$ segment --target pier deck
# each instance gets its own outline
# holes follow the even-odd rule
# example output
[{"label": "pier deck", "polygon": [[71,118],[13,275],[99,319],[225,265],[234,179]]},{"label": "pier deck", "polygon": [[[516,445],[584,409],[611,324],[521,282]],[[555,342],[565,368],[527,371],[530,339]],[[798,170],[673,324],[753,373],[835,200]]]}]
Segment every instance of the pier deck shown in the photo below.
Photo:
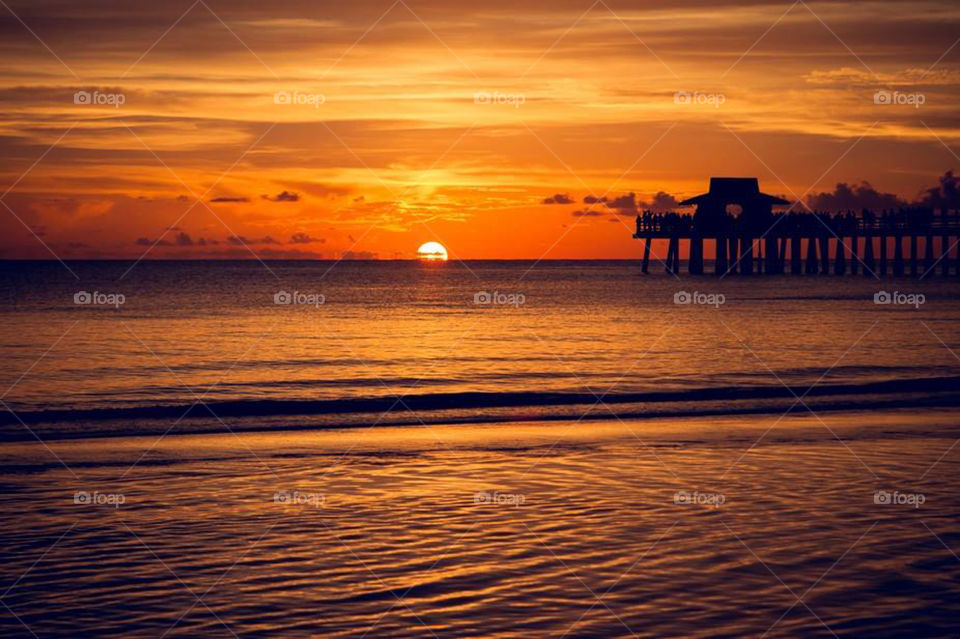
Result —
[{"label": "pier deck", "polygon": [[[713,218],[710,229],[698,229],[695,216],[674,213],[654,214],[647,212],[637,218],[637,229],[633,237],[643,242],[642,272],[648,272],[653,240],[668,240],[666,259],[656,258],[663,263],[667,272],[679,273],[681,242],[688,244],[688,266],[690,274],[702,274],[704,270],[704,246],[707,241],[714,244],[714,270],[716,274],[826,274],[843,275],[847,273],[878,277],[891,273],[895,276],[930,277],[939,270],[941,276],[960,275],[960,257],[956,248],[960,237],[960,213],[911,209],[877,215],[865,210],[861,215],[791,214],[770,215],[770,225],[762,232],[742,227],[738,219],[729,216],[719,222]],[[903,240],[909,240],[906,251]]]}]

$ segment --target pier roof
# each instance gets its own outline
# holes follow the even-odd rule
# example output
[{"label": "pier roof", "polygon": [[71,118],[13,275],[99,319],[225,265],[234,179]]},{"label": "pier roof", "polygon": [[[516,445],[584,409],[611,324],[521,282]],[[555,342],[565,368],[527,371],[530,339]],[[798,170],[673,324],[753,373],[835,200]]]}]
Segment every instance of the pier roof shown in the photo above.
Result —
[{"label": "pier roof", "polygon": [[752,202],[761,202],[772,205],[785,205],[790,204],[787,200],[760,192],[758,179],[754,177],[711,177],[709,192],[679,202],[680,205],[696,205],[708,202],[737,203]]}]

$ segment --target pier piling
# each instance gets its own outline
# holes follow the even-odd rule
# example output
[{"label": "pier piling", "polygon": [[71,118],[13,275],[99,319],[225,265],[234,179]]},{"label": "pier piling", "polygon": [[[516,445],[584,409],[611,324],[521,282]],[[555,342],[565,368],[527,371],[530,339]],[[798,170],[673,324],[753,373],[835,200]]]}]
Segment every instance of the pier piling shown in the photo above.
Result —
[{"label": "pier piling", "polygon": [[864,237],[864,256],[863,260],[864,268],[863,272],[864,276],[872,277],[875,276],[875,264],[873,244],[873,238],[869,232]]},{"label": "pier piling", "polygon": [[[862,273],[868,277],[905,276],[908,266],[911,277],[924,278],[939,271],[942,276],[951,277],[951,267],[960,278],[960,250],[955,250],[960,237],[960,213],[948,210],[932,211],[927,208],[887,210],[878,214],[865,209],[860,213],[772,213],[770,205],[785,205],[789,202],[758,192],[755,178],[712,178],[710,193],[683,201],[681,205],[696,204],[696,215],[645,211],[638,217],[634,238],[643,241],[642,272],[648,273],[654,240],[666,240],[667,250],[664,266],[666,273],[680,274],[681,243],[686,251],[689,274],[701,275],[706,272],[706,249],[714,248],[714,273],[721,277],[733,273],[767,275],[833,274],[839,276]],[[724,203],[745,204],[739,214],[727,211]]]},{"label": "pier piling", "polygon": [[857,275],[859,263],[860,262],[858,242],[859,238],[857,231],[854,229],[851,236],[851,243],[850,250],[851,248],[850,271],[852,275]]},{"label": "pier piling", "polygon": [[836,249],[834,267],[834,271],[835,275],[845,275],[846,269],[845,244],[844,246],[843,236],[838,236],[836,242]]},{"label": "pier piling", "polygon": [[829,236],[825,234],[820,234],[820,241],[821,266],[820,270],[821,274],[829,274],[830,270],[829,243]]},{"label": "pier piling", "polygon": [[918,277],[918,238],[916,234],[912,233],[910,235],[910,273],[911,277]]},{"label": "pier piling", "polygon": [[765,235],[765,272],[769,274],[780,274],[780,265],[781,261],[780,254],[779,239],[777,235],[771,234]]},{"label": "pier piling", "polygon": [[802,266],[801,261],[801,242],[799,234],[795,233],[790,237],[791,265],[791,274],[798,275],[801,273]]},{"label": "pier piling", "polygon": [[754,270],[753,265],[753,239],[748,236],[741,237],[741,256],[740,273],[743,275],[752,275]]},{"label": "pier piling", "polygon": [[882,234],[880,236],[880,274],[882,277],[886,277],[888,270],[888,239],[886,235]]},{"label": "pier piling", "polygon": [[704,270],[703,267],[703,238],[698,235],[693,235],[690,240],[689,263],[688,267],[691,274],[702,275]]},{"label": "pier piling", "polygon": [[816,243],[817,241],[815,237],[809,237],[807,241],[807,254],[805,268],[805,273],[809,275],[814,275],[818,273],[818,261],[816,247]]},{"label": "pier piling", "polygon": [[949,254],[950,252],[949,235],[941,235],[941,272],[944,277],[949,277],[949,272],[950,261]]},{"label": "pier piling", "polygon": [[894,235],[894,254],[893,275],[896,277],[903,277],[905,268],[903,253],[903,248],[902,235],[898,233]]}]

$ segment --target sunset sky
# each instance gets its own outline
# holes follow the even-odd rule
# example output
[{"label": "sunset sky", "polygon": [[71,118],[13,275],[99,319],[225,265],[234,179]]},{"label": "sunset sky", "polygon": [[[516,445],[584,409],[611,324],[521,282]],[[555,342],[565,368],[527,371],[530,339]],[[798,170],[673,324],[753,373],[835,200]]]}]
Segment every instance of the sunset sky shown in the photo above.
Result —
[{"label": "sunset sky", "polygon": [[[189,0],[145,1],[6,0],[0,8],[2,67],[0,162],[3,186],[0,256],[8,258],[181,257],[412,257],[425,241],[441,241],[455,258],[634,257],[639,249],[631,237],[635,207],[703,193],[710,175],[758,175],[763,190],[793,201],[866,180],[878,191],[912,201],[948,170],[959,168],[960,10],[955,2],[725,2],[721,0],[494,2],[391,0],[338,2]],[[591,195],[619,201],[617,208],[583,203]],[[886,91],[904,104],[876,104],[876,91]]]}]

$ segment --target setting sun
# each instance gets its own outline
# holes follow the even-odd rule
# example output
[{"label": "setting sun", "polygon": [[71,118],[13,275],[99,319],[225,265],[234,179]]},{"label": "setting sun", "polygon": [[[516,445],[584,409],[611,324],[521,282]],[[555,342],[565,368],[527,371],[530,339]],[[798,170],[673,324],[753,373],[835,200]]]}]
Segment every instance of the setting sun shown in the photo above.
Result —
[{"label": "setting sun", "polygon": [[437,242],[427,242],[420,246],[417,253],[419,258],[426,261],[448,261],[448,253],[445,247],[441,244]]}]

